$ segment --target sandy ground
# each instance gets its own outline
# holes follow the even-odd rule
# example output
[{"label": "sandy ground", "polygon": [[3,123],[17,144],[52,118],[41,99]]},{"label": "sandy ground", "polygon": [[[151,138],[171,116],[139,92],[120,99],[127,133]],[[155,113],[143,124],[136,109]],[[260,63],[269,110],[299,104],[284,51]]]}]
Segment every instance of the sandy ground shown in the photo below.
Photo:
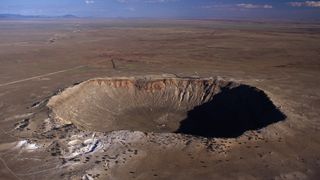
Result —
[{"label": "sandy ground", "polygon": [[[139,20],[32,20],[8,21],[0,20],[0,136],[0,179],[89,179],[94,177],[99,179],[319,179],[320,175],[320,115],[320,25],[310,24],[263,23],[220,21],[171,21],[159,20],[155,21]],[[250,131],[237,138],[219,139],[207,139],[181,136],[176,134],[146,134],[138,132],[117,132],[109,134],[80,131],[71,125],[66,127],[56,127],[48,115],[49,111],[45,106],[47,99],[70,85],[96,77],[158,74],[169,73],[181,76],[198,76],[205,77],[218,76],[238,82],[255,86],[265,91],[275,104],[287,116],[286,120],[269,126],[258,131]],[[82,149],[85,155],[72,160],[73,145],[81,141],[84,147],[93,143],[97,149],[104,142],[104,146],[96,154],[89,149]],[[65,155],[62,159],[59,154],[70,155],[69,160]]]}]

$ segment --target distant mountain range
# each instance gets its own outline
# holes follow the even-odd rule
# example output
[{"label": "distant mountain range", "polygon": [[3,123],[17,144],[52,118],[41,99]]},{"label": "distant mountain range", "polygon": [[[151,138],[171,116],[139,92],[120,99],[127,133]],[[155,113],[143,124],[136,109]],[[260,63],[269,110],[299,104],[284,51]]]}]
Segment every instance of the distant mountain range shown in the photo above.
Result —
[{"label": "distant mountain range", "polygon": [[0,14],[0,19],[18,19],[33,18],[78,18],[77,16],[73,15],[69,15],[69,14],[61,16],[52,16],[36,15],[29,15],[13,14]]}]

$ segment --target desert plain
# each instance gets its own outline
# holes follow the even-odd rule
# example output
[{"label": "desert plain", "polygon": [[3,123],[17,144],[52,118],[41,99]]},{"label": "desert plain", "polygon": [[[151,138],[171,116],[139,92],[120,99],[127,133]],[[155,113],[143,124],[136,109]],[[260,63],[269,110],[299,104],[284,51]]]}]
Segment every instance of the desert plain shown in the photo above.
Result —
[{"label": "desert plain", "polygon": [[[117,19],[24,19],[22,20],[0,20],[0,179],[177,179],[273,179],[277,180],[294,179],[320,179],[320,24],[312,23],[236,21],[209,20]],[[144,95],[137,95],[135,99],[116,92],[112,88],[138,86],[135,80],[114,85],[109,92],[93,87],[108,86],[100,82],[112,79],[136,79],[148,82],[150,78],[169,80],[196,81],[211,77],[210,83],[221,81],[234,83],[258,89],[263,95],[263,99],[281,114],[281,118],[254,128],[247,127],[235,120],[228,118],[228,124],[221,125],[219,131],[226,132],[221,134],[195,134],[177,129],[178,124],[168,124],[169,128],[160,123],[160,127],[147,124],[140,128],[149,119],[154,118],[158,111],[133,110],[129,113],[117,118],[122,124],[115,124],[116,129],[109,129],[112,123],[107,124],[109,116],[98,113],[127,106],[146,99]],[[244,111],[250,111],[260,103],[255,101],[247,108],[243,108],[250,102],[231,107],[242,110],[236,112],[241,116]],[[96,84],[88,85],[93,91],[86,90],[66,95],[69,91],[91,81]],[[159,101],[170,101],[170,99],[157,98],[149,102],[148,108]],[[237,134],[231,134],[240,125],[243,131]],[[219,102],[224,106],[230,106],[236,102]],[[156,84],[154,89],[147,93],[152,93],[161,87]],[[88,93],[92,93],[93,100],[87,101]],[[62,98],[61,103],[55,103],[53,98]],[[172,113],[169,105],[163,111]],[[262,117],[263,110],[259,110],[257,117]],[[133,94],[141,91],[130,89]],[[122,103],[107,104],[118,100]],[[69,104],[59,106],[66,100]],[[219,121],[224,121],[223,116],[219,116]],[[86,120],[86,127],[80,124]],[[230,87],[224,83],[221,87]],[[91,113],[88,117],[85,110]],[[66,120],[62,117],[73,117]],[[110,99],[102,101],[106,96]],[[129,124],[136,121],[140,123]]]}]

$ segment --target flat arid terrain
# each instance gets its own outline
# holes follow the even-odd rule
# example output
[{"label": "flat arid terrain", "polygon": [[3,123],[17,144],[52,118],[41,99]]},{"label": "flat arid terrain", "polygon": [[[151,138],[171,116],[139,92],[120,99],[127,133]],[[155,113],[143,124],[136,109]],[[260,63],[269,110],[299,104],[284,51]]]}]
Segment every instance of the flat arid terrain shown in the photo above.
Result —
[{"label": "flat arid terrain", "polygon": [[269,180],[320,179],[320,24],[267,22],[188,20],[54,19],[0,20],[0,179],[120,179],[197,179],[201,180],[214,179]]}]

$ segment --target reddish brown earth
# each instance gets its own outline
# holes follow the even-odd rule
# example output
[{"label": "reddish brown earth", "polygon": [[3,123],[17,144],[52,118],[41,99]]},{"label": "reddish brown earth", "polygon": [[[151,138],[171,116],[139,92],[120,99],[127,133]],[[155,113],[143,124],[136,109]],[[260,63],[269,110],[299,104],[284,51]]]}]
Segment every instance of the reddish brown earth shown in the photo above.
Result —
[{"label": "reddish brown earth", "polygon": [[[320,26],[316,24],[298,24],[290,23],[213,21],[117,20],[49,20],[0,20],[0,136],[0,179],[177,179],[319,179],[320,159],[320,125],[319,121],[320,95]],[[62,122],[52,114],[53,110],[46,106],[52,96],[61,95],[63,90],[76,84],[93,78],[132,77],[152,75],[158,77],[164,74],[173,74],[178,77],[195,78],[219,77],[225,81],[257,88],[285,117],[271,123],[265,124],[257,129],[247,128],[240,135],[224,136],[217,134],[208,137],[186,131],[160,131],[125,128],[120,131],[112,131],[81,128],[77,125]],[[231,124],[227,127],[235,128],[244,124],[227,117]],[[195,108],[189,117],[198,117],[204,110]],[[211,107],[230,106],[230,98]],[[242,105],[244,113],[257,106],[253,102],[253,106]],[[121,118],[125,123],[127,118],[132,122],[137,118],[130,116]],[[153,117],[153,113],[145,113],[144,118]],[[98,121],[94,126],[103,127],[103,122]],[[131,98],[128,104],[135,102],[135,98]],[[211,128],[226,127],[220,124]],[[154,87],[160,91],[163,87]],[[103,105],[109,103],[101,101]]]}]

